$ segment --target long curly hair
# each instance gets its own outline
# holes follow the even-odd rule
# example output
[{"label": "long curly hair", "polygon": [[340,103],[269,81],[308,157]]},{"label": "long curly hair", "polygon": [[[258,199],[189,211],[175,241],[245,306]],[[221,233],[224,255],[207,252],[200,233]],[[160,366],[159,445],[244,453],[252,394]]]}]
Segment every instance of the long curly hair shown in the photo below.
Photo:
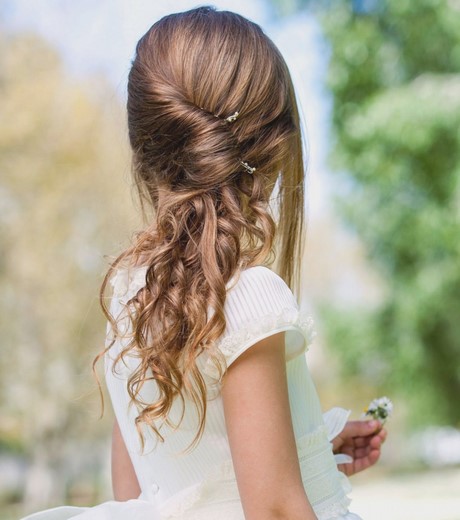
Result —
[{"label": "long curly hair", "polygon": [[[132,150],[132,170],[144,217],[147,207],[152,210],[144,228],[133,235],[132,244],[111,263],[100,290],[101,306],[117,338],[118,328],[104,301],[107,283],[118,267],[147,266],[145,285],[127,304],[132,327],[131,342],[118,355],[117,359],[134,352],[140,363],[128,380],[128,392],[138,411],[136,427],[144,443],[141,425],[149,425],[163,442],[158,425],[162,420],[170,425],[168,414],[175,398],[187,396],[196,407],[200,421],[192,446],[200,440],[205,426],[207,385],[195,360],[205,349],[218,368],[220,384],[227,368],[222,355],[211,347],[227,327],[224,312],[227,282],[239,271],[255,265],[271,264],[276,256],[279,275],[298,291],[304,216],[304,157],[299,117],[294,90],[287,66],[278,49],[258,25],[237,14],[207,6],[163,17],[154,24],[138,42],[129,75],[127,106],[129,139]],[[144,383],[152,378],[157,382],[160,398],[155,402],[143,402],[139,393]],[[94,359],[93,366],[113,346],[113,342]],[[209,318],[208,307],[214,310]]]}]

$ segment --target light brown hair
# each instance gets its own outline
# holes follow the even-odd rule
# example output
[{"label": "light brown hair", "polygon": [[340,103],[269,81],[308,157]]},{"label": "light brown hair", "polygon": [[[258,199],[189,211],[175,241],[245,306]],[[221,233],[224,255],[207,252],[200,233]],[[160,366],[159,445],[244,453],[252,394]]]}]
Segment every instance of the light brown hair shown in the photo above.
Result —
[{"label": "light brown hair", "polygon": [[[129,75],[127,108],[133,172],[144,215],[146,206],[152,209],[152,215],[144,229],[136,234],[132,245],[112,262],[101,286],[100,299],[103,311],[117,335],[117,327],[104,302],[105,287],[116,268],[137,265],[148,266],[145,285],[128,303],[132,325],[132,340],[117,359],[135,350],[140,366],[128,379],[128,391],[139,412],[136,424],[142,438],[141,423],[149,425],[160,439],[164,440],[157,427],[160,419],[169,424],[168,413],[177,395],[184,401],[183,390],[197,408],[201,423],[192,445],[200,440],[205,424],[207,391],[205,382],[195,360],[205,348],[220,368],[220,381],[225,372],[222,356],[211,348],[226,328],[224,309],[227,282],[241,269],[270,262],[277,250],[278,274],[290,285],[299,280],[304,210],[304,178],[303,151],[298,111],[293,87],[287,66],[278,49],[258,25],[237,14],[206,6],[166,16],[154,24],[138,42]],[[160,398],[154,403],[141,402],[139,391],[145,381],[153,377],[158,385]],[[94,364],[112,346],[113,342],[95,358]],[[243,162],[256,169],[252,174],[244,167]],[[226,119],[236,112],[238,116],[231,122]],[[208,320],[208,305],[215,311]],[[277,203],[275,217],[270,201]]]}]

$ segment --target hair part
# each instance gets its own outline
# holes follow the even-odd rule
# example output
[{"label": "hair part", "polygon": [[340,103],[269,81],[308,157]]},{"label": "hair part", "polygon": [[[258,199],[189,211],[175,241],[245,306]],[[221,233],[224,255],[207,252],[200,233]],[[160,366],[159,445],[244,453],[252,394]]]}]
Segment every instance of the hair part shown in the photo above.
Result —
[{"label": "hair part", "polygon": [[[179,396],[185,406],[185,395],[195,404],[201,423],[191,447],[199,441],[204,430],[207,395],[206,384],[195,360],[206,349],[219,370],[219,382],[226,372],[225,360],[213,345],[226,329],[224,310],[227,283],[240,269],[272,262],[277,248],[280,275],[288,285],[299,284],[304,214],[304,168],[300,123],[294,90],[287,66],[279,51],[258,25],[237,14],[206,6],[166,16],[154,24],[139,41],[129,75],[127,104],[129,139],[132,150],[132,172],[144,215],[147,206],[153,213],[146,227],[135,235],[132,244],[111,263],[100,290],[101,307],[118,338],[118,327],[103,301],[108,280],[119,266],[147,265],[146,284],[127,304],[133,332],[131,342],[117,355],[117,360],[134,351],[140,364],[128,381],[128,391],[139,412],[136,423],[143,444],[142,424],[148,425],[163,442],[157,424],[162,420],[171,426],[168,415],[174,399]],[[143,402],[139,391],[149,378],[156,381],[161,396],[155,403]],[[93,366],[115,344],[115,340],[94,359]],[[276,221],[270,204],[277,202],[279,216]],[[252,176],[243,165],[242,161],[256,168]],[[226,119],[236,112],[240,114],[230,123]],[[208,318],[208,305],[214,311]]]}]

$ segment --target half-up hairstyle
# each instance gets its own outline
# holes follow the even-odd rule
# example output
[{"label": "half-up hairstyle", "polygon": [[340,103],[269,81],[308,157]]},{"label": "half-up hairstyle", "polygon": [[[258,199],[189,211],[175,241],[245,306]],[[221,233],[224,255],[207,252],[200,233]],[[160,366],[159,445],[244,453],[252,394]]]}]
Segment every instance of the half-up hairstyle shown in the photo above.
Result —
[{"label": "half-up hairstyle", "polygon": [[[159,438],[165,441],[158,429],[160,419],[169,424],[168,414],[175,398],[187,395],[197,408],[201,424],[191,446],[201,439],[205,423],[207,394],[205,381],[196,364],[196,357],[206,349],[218,367],[220,382],[227,368],[222,365],[223,357],[211,348],[226,328],[224,309],[227,282],[239,271],[251,266],[271,263],[277,250],[278,274],[290,285],[295,281],[298,287],[302,242],[304,206],[304,177],[303,152],[298,111],[289,71],[279,51],[258,25],[235,13],[202,7],[167,16],[155,23],[139,41],[129,75],[127,103],[129,138],[133,154],[132,169],[144,216],[146,204],[153,212],[144,229],[134,235],[133,244],[112,262],[101,286],[100,299],[103,310],[117,337],[117,324],[104,303],[105,287],[116,268],[140,265],[147,266],[146,284],[127,304],[132,325],[132,340],[116,359],[134,351],[140,365],[128,380],[128,391],[139,412],[136,425],[143,441],[142,424],[150,426]],[[158,385],[160,398],[155,403],[143,402],[138,393],[145,381],[153,378]],[[94,359],[94,364],[113,345],[114,341]],[[276,216],[270,204],[276,202]],[[208,305],[214,310],[209,318]]]}]

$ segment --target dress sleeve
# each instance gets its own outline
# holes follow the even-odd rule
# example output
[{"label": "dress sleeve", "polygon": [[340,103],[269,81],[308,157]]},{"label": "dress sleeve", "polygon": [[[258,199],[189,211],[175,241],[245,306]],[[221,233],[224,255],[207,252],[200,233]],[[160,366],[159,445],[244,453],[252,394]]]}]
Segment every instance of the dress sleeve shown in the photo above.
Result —
[{"label": "dress sleeve", "polygon": [[[313,329],[313,320],[305,311],[300,309],[291,291],[282,278],[269,269],[263,266],[256,266],[241,272],[235,284],[228,289],[225,307],[226,329],[215,345],[223,354],[228,367],[244,352],[257,342],[274,334],[285,331],[285,342],[286,362],[305,352],[311,343],[315,333]],[[205,365],[205,372],[213,377],[218,375],[217,369],[210,356]]]}]

